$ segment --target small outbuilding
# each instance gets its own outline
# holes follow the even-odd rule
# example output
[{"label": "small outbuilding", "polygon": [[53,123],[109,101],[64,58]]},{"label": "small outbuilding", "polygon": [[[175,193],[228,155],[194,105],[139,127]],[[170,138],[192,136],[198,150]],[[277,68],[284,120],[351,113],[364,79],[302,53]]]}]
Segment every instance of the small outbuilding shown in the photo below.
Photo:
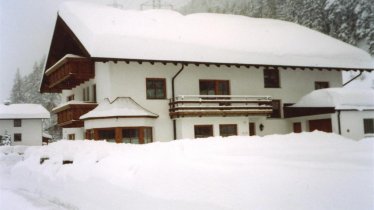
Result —
[{"label": "small outbuilding", "polygon": [[11,140],[11,145],[16,145],[37,146],[42,145],[43,125],[43,119],[50,119],[50,114],[42,105],[38,104],[11,104],[7,103],[0,105],[0,136],[6,136],[4,135],[10,136]]},{"label": "small outbuilding", "polygon": [[313,91],[303,97],[295,104],[291,106],[285,107],[285,118],[289,118],[292,124],[293,130],[295,132],[319,130],[327,132],[333,132],[352,139],[361,139],[370,136],[374,136],[374,89],[361,89],[339,88],[327,88]]}]

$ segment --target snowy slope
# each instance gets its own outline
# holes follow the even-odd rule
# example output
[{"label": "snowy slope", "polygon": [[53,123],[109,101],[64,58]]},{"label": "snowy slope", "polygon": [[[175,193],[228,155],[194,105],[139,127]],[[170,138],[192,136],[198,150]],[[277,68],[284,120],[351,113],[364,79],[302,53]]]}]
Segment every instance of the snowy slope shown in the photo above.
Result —
[{"label": "snowy slope", "polygon": [[277,20],[252,18],[241,16],[218,14],[193,14],[184,16],[176,12],[164,10],[130,11],[81,2],[65,2],[60,7],[59,14],[84,45],[92,57],[162,60],[252,64],[288,65],[326,67],[365,68],[373,68],[374,64],[369,55],[362,50],[307,28],[291,23]]},{"label": "snowy slope", "polygon": [[[367,139],[356,142],[336,135],[319,132],[283,135],[275,135],[264,137],[245,137],[211,138],[203,140],[180,140],[171,142],[142,145],[119,144],[89,141],[61,141],[47,146],[30,148],[26,152],[24,161],[9,162],[9,155],[3,155],[7,148],[0,148],[0,171],[8,171],[8,177],[5,172],[0,173],[0,179],[8,178],[7,185],[8,190],[17,189],[39,196],[41,200],[46,200],[60,205],[62,209],[124,209],[139,210],[148,209],[172,210],[189,209],[213,210],[221,209],[246,210],[250,209],[325,210],[350,210],[355,209],[366,210],[373,209],[374,183],[373,177],[374,165],[374,139]],[[74,160],[73,164],[62,165],[62,160]],[[40,157],[51,158],[40,165]],[[4,182],[0,188],[4,187]]]}]

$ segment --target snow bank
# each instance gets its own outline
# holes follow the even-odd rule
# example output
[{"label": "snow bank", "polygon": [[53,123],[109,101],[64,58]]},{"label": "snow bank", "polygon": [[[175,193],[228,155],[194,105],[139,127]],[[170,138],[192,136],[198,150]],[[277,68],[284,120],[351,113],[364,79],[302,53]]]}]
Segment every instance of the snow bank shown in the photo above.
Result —
[{"label": "snow bank", "polygon": [[93,4],[80,2],[65,2],[60,6],[59,15],[84,45],[91,57],[157,60],[226,63],[284,65],[323,67],[374,68],[374,64],[369,54],[362,50],[328,36],[293,23],[277,20],[252,18],[241,16],[221,14],[193,14],[185,16],[173,11],[163,10],[131,11]]},{"label": "snow bank", "polygon": [[37,118],[50,118],[50,114],[42,105],[38,104],[12,104],[8,105],[0,104],[0,119],[16,119]]},{"label": "snow bank", "polygon": [[374,110],[374,89],[364,89],[342,88],[327,88],[325,89],[321,89],[313,91],[303,97],[295,104],[291,107],[333,107],[338,110],[350,109],[361,110]]},{"label": "snow bank", "polygon": [[[214,209],[286,209],[290,210],[327,209],[373,209],[374,184],[373,175],[374,163],[373,138],[356,142],[337,135],[318,132],[283,135],[275,135],[264,137],[241,137],[213,138],[193,140],[181,140],[162,143],[158,142],[145,145],[117,144],[100,141],[61,141],[42,147],[33,147],[26,151],[25,160],[17,163],[11,170],[11,176],[17,180],[16,186],[57,202],[72,209],[174,209],[201,209],[205,210]],[[62,164],[62,160],[72,160],[72,164]],[[48,158],[41,165],[39,158]]]}]

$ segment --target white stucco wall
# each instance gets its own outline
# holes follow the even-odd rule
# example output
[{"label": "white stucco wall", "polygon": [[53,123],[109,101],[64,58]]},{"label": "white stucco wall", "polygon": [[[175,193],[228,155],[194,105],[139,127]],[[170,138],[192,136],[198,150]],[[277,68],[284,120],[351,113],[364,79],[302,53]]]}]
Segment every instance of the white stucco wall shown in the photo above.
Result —
[{"label": "white stucco wall", "polygon": [[85,139],[85,131],[83,127],[79,128],[63,128],[62,131],[62,139],[69,139],[68,136],[68,135],[73,134],[75,134],[75,138],[76,140],[80,140]]},{"label": "white stucco wall", "polygon": [[[37,146],[41,146],[42,144],[42,119],[22,119],[22,126],[20,127],[14,127],[13,120],[14,119],[1,119],[0,122],[0,135],[4,135],[6,130],[11,137],[12,139],[12,145],[16,145]],[[18,142],[14,142],[14,133],[18,133],[22,134],[22,140]]]},{"label": "white stucco wall", "polygon": [[[108,97],[113,100],[117,97],[130,97],[143,107],[160,116],[154,120],[150,120],[154,125],[154,140],[165,141],[173,139],[173,129],[172,121],[169,116],[169,100],[172,96],[172,78],[178,71],[181,67],[181,65],[155,63],[154,65],[145,62],[141,64],[134,62],[127,64],[124,62],[95,62],[95,78],[69,91],[63,91],[63,99],[74,92],[76,100],[83,100],[83,88],[95,84],[97,89],[97,101],[99,102]],[[244,67],[239,68],[222,66],[219,67],[213,66],[208,67],[204,65],[197,66],[193,65],[188,65],[175,80],[175,95],[199,95],[199,80],[204,79],[230,80],[230,90],[232,95],[268,95],[275,99],[280,99],[284,103],[294,103],[299,100],[302,96],[314,90],[314,81],[328,81],[331,87],[340,87],[342,83],[342,79],[341,72],[335,71],[301,70],[280,70],[280,84],[281,88],[264,88],[263,70],[252,67],[248,69]],[[251,119],[242,117],[231,118],[215,117],[210,117],[194,118],[188,118],[178,119],[177,127],[178,125],[177,134],[178,138],[190,138],[194,133],[186,130],[194,124],[204,121],[212,121],[217,125],[222,122],[231,121],[237,122],[238,126],[245,121],[246,125],[239,129],[243,133],[248,133],[248,123]],[[264,126],[264,130],[255,132],[258,135],[264,135],[276,133],[287,133],[292,131],[287,120],[281,119],[267,119],[263,117],[252,119],[256,123],[256,129],[261,122]],[[146,78],[166,78],[166,86],[167,99],[146,99]],[[104,120],[100,122],[87,121],[85,125],[87,129],[101,124],[106,127],[114,127],[122,123],[127,125],[133,123],[137,123],[136,119],[131,120],[127,119],[123,121],[112,121]]]},{"label": "white stucco wall", "polygon": [[366,118],[374,119],[374,111],[341,111],[340,117],[341,121],[341,131],[343,136],[353,139],[359,140],[367,136],[374,136],[373,134],[371,135],[365,135],[364,132],[364,124],[363,119],[368,119]]}]

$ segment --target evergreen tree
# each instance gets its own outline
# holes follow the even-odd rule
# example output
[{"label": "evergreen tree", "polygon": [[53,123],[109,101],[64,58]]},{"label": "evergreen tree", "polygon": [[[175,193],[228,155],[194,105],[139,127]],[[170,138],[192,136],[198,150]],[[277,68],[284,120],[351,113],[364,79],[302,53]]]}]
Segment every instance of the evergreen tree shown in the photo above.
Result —
[{"label": "evergreen tree", "polygon": [[18,68],[15,75],[14,83],[11,92],[10,99],[12,103],[25,103],[26,101],[26,99],[24,93],[24,82],[19,70]]}]

